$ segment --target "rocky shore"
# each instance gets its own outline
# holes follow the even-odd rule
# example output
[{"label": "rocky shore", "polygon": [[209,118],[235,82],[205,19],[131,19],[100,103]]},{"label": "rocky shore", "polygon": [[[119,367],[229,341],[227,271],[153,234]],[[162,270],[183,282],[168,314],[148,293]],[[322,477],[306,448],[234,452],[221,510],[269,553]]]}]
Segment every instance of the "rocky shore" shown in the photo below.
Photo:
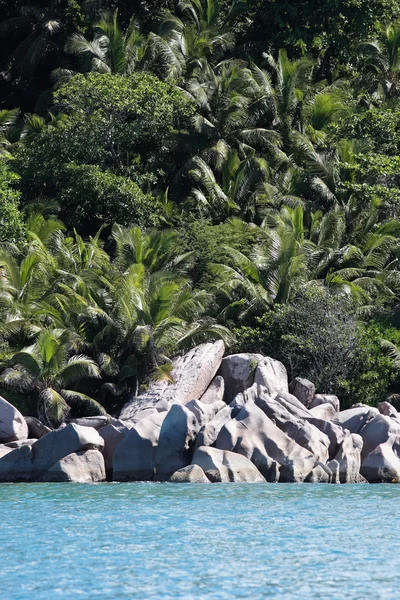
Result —
[{"label": "rocky shore", "polygon": [[117,419],[112,417],[90,417],[74,420],[53,431],[35,418],[22,416],[19,411],[4,399],[0,397],[0,482],[58,482],[145,481],[202,483],[227,482],[396,483],[400,482],[400,416],[392,405],[384,401],[375,408],[360,403],[342,412],[337,396],[317,394],[312,382],[299,378],[289,383],[285,367],[280,362],[258,354],[240,354],[224,357],[225,346],[220,341],[201,345],[175,360],[172,375],[174,383],[164,381],[152,384],[147,391],[126,403]]}]

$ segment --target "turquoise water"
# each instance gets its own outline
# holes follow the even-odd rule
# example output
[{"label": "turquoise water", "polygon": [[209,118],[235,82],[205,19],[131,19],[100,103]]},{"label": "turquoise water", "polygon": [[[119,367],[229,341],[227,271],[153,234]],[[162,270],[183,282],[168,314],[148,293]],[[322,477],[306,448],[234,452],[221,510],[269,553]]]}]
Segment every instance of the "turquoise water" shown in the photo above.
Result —
[{"label": "turquoise water", "polygon": [[394,599],[400,597],[400,523],[399,510],[400,486],[366,485],[351,486],[247,484],[208,485],[140,484],[1,484],[0,489],[0,596],[1,600],[96,599],[229,599],[238,598],[265,599]]}]

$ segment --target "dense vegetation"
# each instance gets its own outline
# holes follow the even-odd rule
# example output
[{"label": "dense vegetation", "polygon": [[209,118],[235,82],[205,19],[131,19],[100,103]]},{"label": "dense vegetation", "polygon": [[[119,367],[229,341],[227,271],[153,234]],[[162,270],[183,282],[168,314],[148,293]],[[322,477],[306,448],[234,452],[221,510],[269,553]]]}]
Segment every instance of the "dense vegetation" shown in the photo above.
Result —
[{"label": "dense vegetation", "polygon": [[395,0],[318,0],[305,2],[188,0],[181,1],[73,0],[1,0],[0,94],[0,389],[27,411],[55,424],[67,416],[113,412],[150,377],[170,378],[172,356],[201,341],[223,337],[232,351],[261,351],[284,361],[292,374],[311,378],[320,391],[338,393],[347,402],[375,402],[397,392],[400,361],[398,319],[400,228],[400,7]]}]

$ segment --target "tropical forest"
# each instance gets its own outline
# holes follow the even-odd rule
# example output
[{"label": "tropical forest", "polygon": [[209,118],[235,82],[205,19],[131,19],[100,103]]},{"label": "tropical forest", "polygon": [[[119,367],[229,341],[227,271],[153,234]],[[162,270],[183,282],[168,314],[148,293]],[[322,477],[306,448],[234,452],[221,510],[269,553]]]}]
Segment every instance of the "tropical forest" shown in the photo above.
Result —
[{"label": "tropical forest", "polygon": [[22,411],[56,427],[69,417],[117,414],[128,398],[155,380],[170,380],[172,360],[201,342],[222,339],[230,353],[258,352],[284,362],[291,377],[307,377],[326,393],[339,395],[344,408],[360,402],[372,405],[387,399],[400,409],[400,3],[394,0],[27,0],[0,0],[0,393]]}]

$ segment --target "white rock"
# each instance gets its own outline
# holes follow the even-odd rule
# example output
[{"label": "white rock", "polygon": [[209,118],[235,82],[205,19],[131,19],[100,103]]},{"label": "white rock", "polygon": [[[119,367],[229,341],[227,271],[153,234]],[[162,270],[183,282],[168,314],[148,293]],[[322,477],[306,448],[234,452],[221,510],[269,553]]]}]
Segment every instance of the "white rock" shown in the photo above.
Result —
[{"label": "white rock", "polygon": [[192,464],[201,467],[208,479],[214,482],[265,482],[264,478],[252,462],[242,455],[231,452],[208,447],[199,447],[196,451],[193,457]]},{"label": "white rock", "polygon": [[28,438],[28,427],[24,418],[16,408],[0,396],[0,443],[13,441]]},{"label": "white rock", "polygon": [[101,482],[105,480],[105,467],[103,455],[97,450],[87,450],[87,451],[70,454],[63,458],[55,464],[42,476],[41,480],[47,482],[64,482],[87,483]]},{"label": "white rock", "polygon": [[185,355],[174,360],[171,376],[174,382],[169,384],[166,380],[151,384],[148,391],[128,401],[121,410],[120,419],[125,420],[134,419],[137,414],[145,409],[156,406],[161,400],[166,401],[169,405],[174,404],[184,405],[191,400],[201,397],[206,391],[219,369],[225,349],[223,342],[220,340],[214,343],[202,344],[191,350]]},{"label": "white rock", "polygon": [[289,392],[287,372],[286,369],[282,363],[269,357],[265,357],[258,364],[255,374],[254,382],[263,387],[266,388],[267,393],[271,396],[275,396],[279,392]]}]

